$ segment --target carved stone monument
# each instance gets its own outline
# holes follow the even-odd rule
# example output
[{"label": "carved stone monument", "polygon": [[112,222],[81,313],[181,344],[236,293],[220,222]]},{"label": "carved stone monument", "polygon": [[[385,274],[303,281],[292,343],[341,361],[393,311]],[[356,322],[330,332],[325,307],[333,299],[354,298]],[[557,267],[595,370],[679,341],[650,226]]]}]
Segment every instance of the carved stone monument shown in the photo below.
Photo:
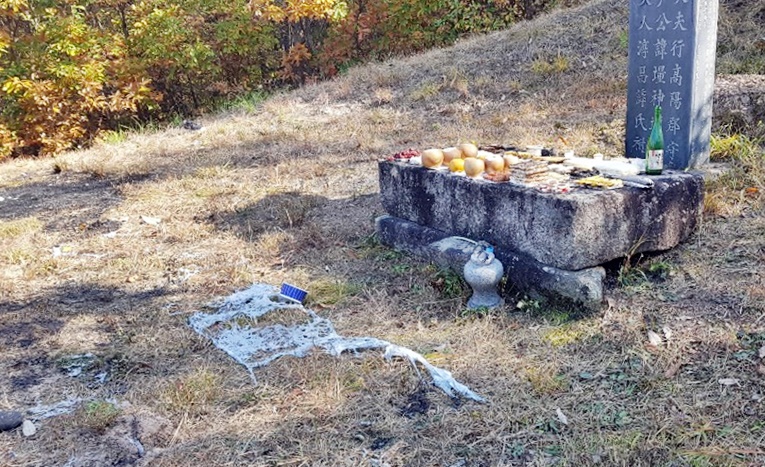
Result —
[{"label": "carved stone monument", "polygon": [[712,99],[715,77],[715,61],[717,34],[718,0],[630,0],[629,39],[629,66],[626,134],[626,154],[630,157],[645,158],[645,148],[653,122],[653,108],[658,105],[663,110],[664,168],[675,169],[696,168],[708,162],[712,111]]}]

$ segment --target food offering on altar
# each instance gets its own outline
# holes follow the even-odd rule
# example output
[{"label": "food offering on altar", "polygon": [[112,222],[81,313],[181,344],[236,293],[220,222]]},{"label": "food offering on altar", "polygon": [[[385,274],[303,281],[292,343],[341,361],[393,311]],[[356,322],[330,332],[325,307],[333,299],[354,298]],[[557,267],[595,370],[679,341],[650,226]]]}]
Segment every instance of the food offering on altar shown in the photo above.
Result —
[{"label": "food offering on altar", "polygon": [[564,194],[581,189],[608,190],[628,187],[651,189],[654,184],[650,177],[641,176],[642,160],[632,160],[618,157],[606,159],[602,154],[595,154],[592,158],[574,157],[572,151],[567,151],[564,156],[557,156],[555,150],[536,145],[522,149],[512,146],[496,145],[478,146],[472,143],[464,143],[444,148],[430,148],[420,151],[412,148],[401,151],[386,159],[391,162],[419,165],[429,170],[440,171],[449,176],[461,176],[478,182],[499,183],[509,183],[548,193]]}]

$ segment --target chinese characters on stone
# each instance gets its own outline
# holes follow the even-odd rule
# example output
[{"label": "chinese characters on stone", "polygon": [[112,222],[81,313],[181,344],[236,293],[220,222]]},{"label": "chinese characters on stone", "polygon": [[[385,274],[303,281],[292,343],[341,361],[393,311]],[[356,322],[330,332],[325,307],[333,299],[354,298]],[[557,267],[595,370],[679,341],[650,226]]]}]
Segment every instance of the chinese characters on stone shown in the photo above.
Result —
[{"label": "chinese characters on stone", "polygon": [[[637,5],[640,9],[638,31],[642,31],[643,38],[636,43],[633,50],[640,62],[636,78],[638,86],[633,103],[639,110],[632,121],[627,123],[632,125],[637,134],[631,142],[633,149],[641,154],[645,152],[647,135],[653,123],[651,110],[656,106],[666,107],[667,112],[679,112],[684,106],[683,97],[680,90],[686,80],[681,62],[686,46],[685,40],[676,36],[680,33],[688,30],[689,24],[685,15],[680,9],[691,0],[638,0]],[[680,117],[671,114],[667,121],[667,131],[670,138],[682,131]],[[672,156],[679,148],[678,143],[670,141],[666,149]]]}]

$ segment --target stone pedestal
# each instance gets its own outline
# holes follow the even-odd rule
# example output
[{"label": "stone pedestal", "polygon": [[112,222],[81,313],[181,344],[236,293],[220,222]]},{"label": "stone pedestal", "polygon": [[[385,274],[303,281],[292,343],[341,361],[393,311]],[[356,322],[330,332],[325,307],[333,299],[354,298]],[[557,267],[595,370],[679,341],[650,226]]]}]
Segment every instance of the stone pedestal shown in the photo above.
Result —
[{"label": "stone pedestal", "polygon": [[[588,309],[598,309],[603,298],[603,281],[606,274],[602,267],[589,268],[578,271],[567,271],[542,264],[523,254],[509,251],[495,247],[495,254],[503,264],[508,281],[508,286],[505,291],[519,290],[534,296],[541,296],[559,301],[564,301]],[[474,248],[474,244],[444,232],[391,216],[385,215],[376,219],[376,230],[381,243],[418,256],[445,268],[460,272],[468,261]]]},{"label": "stone pedestal", "polygon": [[412,165],[383,161],[379,165],[380,193],[383,206],[390,215],[454,235],[485,241],[508,251],[523,253],[540,263],[566,270],[576,270],[597,266],[630,253],[668,250],[687,238],[697,226],[703,202],[703,176],[698,172],[669,172],[653,178],[656,187],[649,190],[630,188],[602,191],[582,189],[568,194],[550,194],[510,183],[496,183],[457,176],[441,170],[431,170]]},{"label": "stone pedestal", "polygon": [[[378,219],[377,230],[382,242],[438,262],[453,262],[455,248],[443,248],[442,240],[454,236],[486,241],[494,246],[496,255],[504,265],[509,279],[515,286],[545,291],[591,306],[602,298],[603,263],[639,252],[668,250],[686,239],[696,228],[703,206],[703,177],[700,173],[670,172],[654,178],[655,189],[625,188],[605,191],[581,190],[566,194],[550,194],[513,184],[470,179],[441,171],[402,163],[382,161],[379,165],[381,202],[390,215]],[[462,263],[452,267],[460,272],[469,254]]]},{"label": "stone pedestal", "polygon": [[495,308],[502,305],[503,301],[498,292],[498,286],[504,275],[504,269],[502,264],[495,256],[493,252],[486,251],[483,247],[479,247],[478,251],[474,251],[469,259],[463,267],[463,278],[473,290],[473,293],[467,304],[469,309],[487,308],[488,309]]}]

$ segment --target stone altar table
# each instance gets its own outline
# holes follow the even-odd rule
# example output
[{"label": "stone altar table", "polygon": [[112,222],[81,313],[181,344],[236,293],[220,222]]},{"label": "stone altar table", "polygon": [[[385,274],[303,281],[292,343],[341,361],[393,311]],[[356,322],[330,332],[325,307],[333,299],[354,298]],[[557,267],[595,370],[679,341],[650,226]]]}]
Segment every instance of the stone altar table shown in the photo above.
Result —
[{"label": "stone altar table", "polygon": [[625,188],[606,190],[579,189],[567,194],[544,193],[535,189],[511,183],[498,183],[455,175],[443,170],[431,170],[405,163],[381,161],[379,165],[381,202],[389,215],[377,219],[377,231],[383,243],[455,267],[462,258],[459,245],[445,245],[442,240],[454,236],[486,241],[494,245],[497,256],[505,265],[509,281],[519,287],[557,298],[563,298],[593,309],[602,299],[602,281],[606,275],[601,264],[636,253],[668,250],[688,238],[697,226],[703,207],[703,176],[694,172],[669,172],[652,178],[655,184],[653,189]]}]

